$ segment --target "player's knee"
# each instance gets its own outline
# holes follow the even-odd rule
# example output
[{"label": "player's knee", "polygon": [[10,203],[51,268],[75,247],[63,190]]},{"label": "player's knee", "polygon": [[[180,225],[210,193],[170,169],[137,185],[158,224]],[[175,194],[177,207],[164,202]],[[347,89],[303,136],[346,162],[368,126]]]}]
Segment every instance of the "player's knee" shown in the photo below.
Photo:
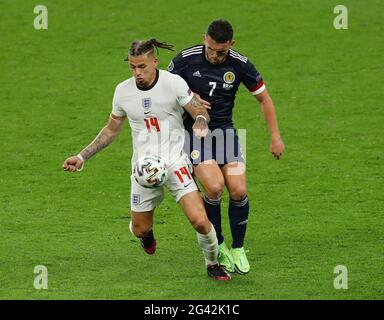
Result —
[{"label": "player's knee", "polygon": [[207,197],[213,200],[220,199],[221,196],[224,190],[224,181],[219,179],[219,180],[210,182],[206,185],[205,186],[205,193]]},{"label": "player's knee", "polygon": [[203,234],[207,234],[210,230],[211,229],[211,225],[208,219],[205,214],[200,214],[202,215],[192,221],[192,225],[194,229],[198,232]]},{"label": "player's knee", "polygon": [[230,198],[233,200],[240,200],[244,199],[247,195],[247,191],[246,186],[242,185],[237,185],[236,187],[232,188],[229,190]]},{"label": "player's knee", "polygon": [[142,237],[148,233],[151,229],[151,226],[143,225],[145,224],[133,223],[131,222],[129,226],[129,228],[132,234],[137,237]]}]

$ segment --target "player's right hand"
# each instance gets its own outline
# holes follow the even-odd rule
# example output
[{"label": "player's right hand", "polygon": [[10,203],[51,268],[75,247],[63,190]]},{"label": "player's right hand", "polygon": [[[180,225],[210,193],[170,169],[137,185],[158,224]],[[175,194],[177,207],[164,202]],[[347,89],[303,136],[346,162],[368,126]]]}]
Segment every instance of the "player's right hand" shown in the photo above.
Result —
[{"label": "player's right hand", "polygon": [[194,92],[194,95],[200,103],[201,105],[207,109],[211,109],[210,104],[211,103],[201,98],[200,95]]},{"label": "player's right hand", "polygon": [[84,164],[84,163],[79,157],[75,156],[71,156],[65,160],[62,167],[66,171],[72,172],[79,171],[81,170]]},{"label": "player's right hand", "polygon": [[284,150],[285,150],[285,146],[281,138],[276,138],[278,139],[272,139],[270,145],[270,150],[273,156],[278,160],[280,159],[283,154]]}]

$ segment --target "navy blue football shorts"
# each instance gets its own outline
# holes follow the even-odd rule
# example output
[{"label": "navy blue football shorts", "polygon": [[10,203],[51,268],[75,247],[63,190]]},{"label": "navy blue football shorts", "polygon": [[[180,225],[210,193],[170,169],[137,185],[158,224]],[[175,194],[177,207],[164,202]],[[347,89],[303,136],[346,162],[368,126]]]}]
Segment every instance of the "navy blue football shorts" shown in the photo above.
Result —
[{"label": "navy blue football shorts", "polygon": [[213,159],[220,165],[224,165],[233,162],[240,162],[245,163],[238,137],[236,133],[236,129],[231,127],[227,128],[220,128],[210,131],[205,138],[197,138],[192,132],[185,130],[185,135],[184,150],[189,156],[192,163],[196,165],[204,161]]}]

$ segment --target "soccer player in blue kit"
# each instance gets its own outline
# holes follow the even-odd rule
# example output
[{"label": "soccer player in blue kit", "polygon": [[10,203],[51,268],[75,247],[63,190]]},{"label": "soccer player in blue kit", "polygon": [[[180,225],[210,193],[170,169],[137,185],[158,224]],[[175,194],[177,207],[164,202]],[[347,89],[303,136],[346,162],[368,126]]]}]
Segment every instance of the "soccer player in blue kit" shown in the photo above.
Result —
[{"label": "soccer player in blue kit", "polygon": [[[210,103],[209,115],[210,119],[209,126],[210,132],[205,138],[200,139],[193,134],[192,126],[194,122],[192,117],[186,115],[184,122],[187,133],[184,147],[194,165],[194,173],[204,188],[204,203],[209,219],[213,224],[216,230],[219,246],[218,262],[228,271],[244,274],[249,273],[250,267],[244,248],[244,241],[249,212],[249,203],[247,195],[245,168],[244,160],[236,131],[233,125],[232,114],[236,92],[242,82],[259,103],[270,132],[270,151],[277,160],[281,157],[285,147],[280,135],[275,109],[272,100],[267,91],[262,77],[253,64],[249,59],[232,49],[234,43],[232,26],[227,20],[214,20],[209,26],[207,32],[203,37],[203,45],[196,45],[180,52],[169,64],[168,70],[173,73],[178,74],[185,79],[191,90]],[[221,219],[221,197],[224,190],[225,185],[230,197],[228,210],[232,239],[231,250],[226,245],[222,234]]]}]

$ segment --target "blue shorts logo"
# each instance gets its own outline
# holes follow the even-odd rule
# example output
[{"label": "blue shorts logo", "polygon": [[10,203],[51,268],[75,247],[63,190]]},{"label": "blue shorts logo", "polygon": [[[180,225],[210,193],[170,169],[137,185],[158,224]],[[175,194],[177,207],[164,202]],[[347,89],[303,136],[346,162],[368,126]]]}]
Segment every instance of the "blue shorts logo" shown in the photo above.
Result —
[{"label": "blue shorts logo", "polygon": [[138,194],[132,194],[132,203],[135,205],[139,205],[140,203],[140,195]]}]

